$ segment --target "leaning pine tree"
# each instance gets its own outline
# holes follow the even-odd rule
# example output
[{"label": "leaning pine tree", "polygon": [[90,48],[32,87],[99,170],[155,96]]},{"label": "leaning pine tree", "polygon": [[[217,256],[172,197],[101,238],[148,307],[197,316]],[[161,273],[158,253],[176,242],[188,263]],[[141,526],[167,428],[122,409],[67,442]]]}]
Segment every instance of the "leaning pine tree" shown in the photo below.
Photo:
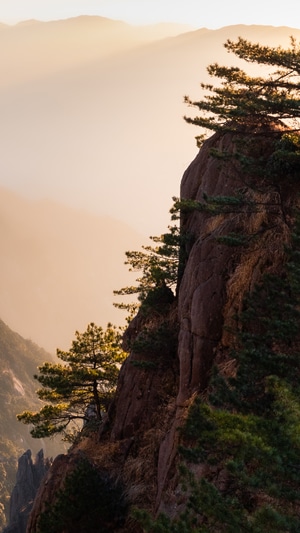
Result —
[{"label": "leaning pine tree", "polygon": [[[244,301],[243,308],[237,318],[238,328],[235,332],[235,345],[230,354],[235,370],[229,377],[216,367],[213,372],[206,393],[195,399],[189,410],[185,425],[181,431],[181,443],[179,451],[182,459],[181,469],[187,504],[183,513],[172,519],[163,514],[154,520],[145,513],[137,512],[146,533],[295,533],[300,532],[300,216],[298,194],[300,183],[300,48],[293,38],[289,49],[261,46],[239,38],[237,42],[227,41],[225,48],[247,62],[265,65],[273,69],[268,77],[252,77],[239,68],[222,67],[216,64],[208,68],[209,73],[221,79],[221,85],[201,85],[207,92],[203,99],[196,102],[186,98],[188,104],[199,109],[200,115],[186,120],[212,131],[232,132],[236,148],[234,153],[212,153],[223,162],[230,158],[245,178],[248,191],[251,186],[276,188],[282,195],[287,187],[294,192],[294,207],[287,213],[282,213],[290,229],[290,242],[286,248],[284,261],[275,273],[266,273]],[[203,203],[178,200],[175,209],[188,212],[194,210],[205,211],[211,216],[244,211],[245,215],[258,211],[261,207],[239,193],[236,197],[203,198]],[[229,235],[223,237],[223,245],[242,246],[249,245],[248,236]],[[256,146],[268,137],[268,151],[255,157]],[[202,464],[200,478],[193,474],[192,463]],[[217,472],[222,479],[219,483]]]},{"label": "leaning pine tree", "polygon": [[118,328],[109,323],[105,329],[91,322],[84,333],[75,332],[75,338],[69,351],[57,350],[57,356],[63,362],[55,364],[46,362],[39,369],[40,374],[33,376],[43,386],[37,392],[38,397],[44,402],[39,412],[25,411],[17,416],[18,420],[32,426],[31,435],[36,438],[50,437],[56,434],[62,434],[65,440],[71,440],[81,428],[82,423],[101,422],[103,413],[106,411],[115,391],[120,366],[126,355],[121,346],[121,333]]}]

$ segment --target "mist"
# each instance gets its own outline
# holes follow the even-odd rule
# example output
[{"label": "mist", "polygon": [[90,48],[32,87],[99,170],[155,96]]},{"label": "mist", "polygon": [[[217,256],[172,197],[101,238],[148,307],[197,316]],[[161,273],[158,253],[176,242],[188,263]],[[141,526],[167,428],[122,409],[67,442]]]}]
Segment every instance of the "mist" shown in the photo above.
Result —
[{"label": "mist", "polygon": [[200,95],[200,82],[208,81],[206,66],[213,62],[232,64],[233,59],[222,46],[227,38],[235,39],[240,35],[262,44],[287,46],[291,34],[299,38],[300,30],[267,26],[234,26],[213,30],[203,28],[196,30],[173,25],[138,28],[99,17],[79,17],[74,19],[52,22],[30,21],[13,26],[0,25],[0,46],[5,52],[0,59],[0,124],[1,246],[2,252],[0,317],[12,328],[53,352],[56,347],[67,348],[76,329],[83,330],[90,321],[104,324],[108,321],[121,322],[112,304],[114,299],[112,291],[128,284],[129,274],[123,264],[125,251],[147,243],[148,235],[158,235],[165,231],[170,221],[169,211],[173,196],[178,196],[181,177],[185,169],[198,152],[194,138],[199,132],[196,127],[186,124],[182,115],[194,113],[182,103],[185,94],[197,99]]}]

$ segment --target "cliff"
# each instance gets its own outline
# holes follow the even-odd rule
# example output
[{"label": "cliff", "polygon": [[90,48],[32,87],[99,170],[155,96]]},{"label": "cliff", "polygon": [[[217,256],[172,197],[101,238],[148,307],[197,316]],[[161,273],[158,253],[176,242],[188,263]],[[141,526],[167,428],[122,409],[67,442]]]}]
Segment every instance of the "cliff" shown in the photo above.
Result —
[{"label": "cliff", "polygon": [[[52,501],[57,488],[61,487],[72,462],[83,456],[100,470],[108,472],[113,479],[122,484],[129,505],[147,509],[154,514],[161,510],[172,516],[176,515],[181,504],[177,467],[178,459],[177,447],[180,439],[180,429],[186,416],[188,407],[195,396],[205,394],[212,366],[216,363],[225,374],[233,363],[229,357],[229,351],[236,341],[231,326],[235,325],[245,294],[250,291],[266,272],[279,274],[285,257],[285,247],[290,241],[292,208],[298,203],[295,186],[274,184],[261,181],[261,177],[254,174],[246,177],[237,163],[229,159],[225,162],[212,155],[212,150],[229,154],[237,150],[232,133],[216,133],[206,142],[184,174],[181,186],[181,199],[209,205],[209,198],[218,196],[228,198],[243,193],[244,202],[230,210],[217,212],[212,216],[208,209],[182,209],[181,232],[189,236],[183,254],[186,258],[176,297],[161,293],[147,308],[146,312],[140,311],[129,326],[123,341],[132,349],[120,372],[116,397],[99,435],[83,439],[65,455],[55,461],[37,496],[26,533],[37,532],[37,522],[47,503]],[[255,148],[257,158],[271,150],[276,131],[265,132]],[[126,519],[113,526],[109,531],[140,532],[140,527],[129,514]],[[247,239],[247,246],[227,246],[221,238],[230,234],[241,235]],[[99,527],[105,528],[99,516]]]}]

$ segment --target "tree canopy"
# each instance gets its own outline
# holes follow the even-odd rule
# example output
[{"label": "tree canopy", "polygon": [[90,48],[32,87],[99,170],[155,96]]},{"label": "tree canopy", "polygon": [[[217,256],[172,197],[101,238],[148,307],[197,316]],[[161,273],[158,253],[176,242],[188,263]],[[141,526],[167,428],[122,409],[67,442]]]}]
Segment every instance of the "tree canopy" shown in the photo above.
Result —
[{"label": "tree canopy", "polygon": [[38,412],[25,411],[17,416],[18,420],[33,426],[31,433],[34,438],[49,437],[57,433],[62,433],[65,438],[71,435],[70,429],[75,422],[90,422],[93,418],[96,422],[100,422],[115,391],[120,365],[126,355],[121,346],[121,331],[110,323],[105,330],[91,322],[84,333],[75,332],[75,338],[69,351],[57,350],[57,356],[63,363],[54,363],[45,362],[39,369],[39,374],[33,377],[43,386],[37,392],[38,397],[45,403]]},{"label": "tree canopy", "polygon": [[[167,227],[169,231],[159,236],[151,236],[150,238],[155,245],[150,245],[142,246],[142,251],[125,251],[126,259],[125,264],[129,266],[129,272],[141,272],[141,274],[136,280],[136,285],[128,286],[114,291],[114,295],[132,295],[137,294],[139,303],[143,304],[150,293],[154,291],[166,288],[175,289],[178,276],[178,270],[180,267],[180,244],[182,239],[179,228],[177,224]],[[140,305],[139,304],[114,303],[116,307],[130,311],[129,320]]]},{"label": "tree canopy", "polygon": [[[209,65],[207,69],[210,76],[218,78],[222,82],[218,85],[200,83],[201,87],[205,92],[203,99],[195,101],[186,95],[185,102],[190,106],[198,108],[201,114],[193,118],[185,116],[186,121],[209,130],[218,131],[227,129],[233,131],[247,128],[251,125],[267,126],[276,124],[289,131],[299,131],[300,81],[300,46],[292,36],[290,48],[284,49],[280,46],[274,48],[250,42],[240,37],[235,43],[228,39],[224,45],[228,52],[232,52],[239,58],[247,62],[272,67],[267,76],[252,76],[237,66],[231,67],[221,66],[217,63]],[[203,140],[204,136],[200,135],[199,141]]]}]

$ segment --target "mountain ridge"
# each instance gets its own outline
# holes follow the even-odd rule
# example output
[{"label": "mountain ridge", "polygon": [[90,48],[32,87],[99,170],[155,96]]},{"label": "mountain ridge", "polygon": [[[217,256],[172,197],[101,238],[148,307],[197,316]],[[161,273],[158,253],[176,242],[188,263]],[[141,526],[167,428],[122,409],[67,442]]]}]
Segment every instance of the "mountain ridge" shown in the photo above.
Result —
[{"label": "mountain ridge", "polygon": [[36,395],[36,383],[33,376],[37,373],[37,368],[46,361],[53,361],[52,355],[32,341],[24,338],[10,327],[0,318],[0,403],[1,407],[0,416],[1,431],[0,442],[1,475],[0,494],[0,528],[5,525],[9,514],[9,500],[15,480],[18,459],[29,448],[36,454],[42,447],[49,458],[54,457],[65,450],[65,446],[58,441],[47,442],[43,439],[33,439],[30,434],[29,429],[17,421],[16,415],[25,410],[38,411],[41,404]]}]

